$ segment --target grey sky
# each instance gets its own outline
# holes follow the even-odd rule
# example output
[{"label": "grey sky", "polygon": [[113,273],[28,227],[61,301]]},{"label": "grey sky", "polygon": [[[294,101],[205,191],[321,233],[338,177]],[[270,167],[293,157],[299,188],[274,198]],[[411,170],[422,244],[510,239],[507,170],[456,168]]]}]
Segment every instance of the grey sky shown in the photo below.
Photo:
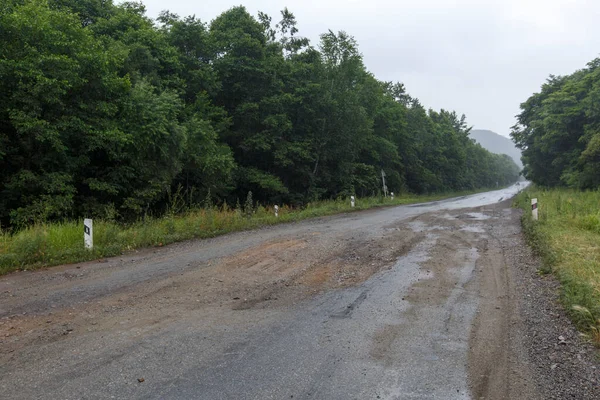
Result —
[{"label": "grey sky", "polygon": [[412,1],[372,0],[245,0],[198,1],[186,0],[143,0],[150,17],[156,17],[161,10],[167,9],[182,16],[194,14],[207,23],[227,9],[242,4],[255,16],[260,9],[278,20],[280,10],[287,6],[296,16],[301,36],[308,37],[315,46],[320,34],[329,30],[344,30],[357,39],[367,67],[378,79],[404,82],[410,95],[420,99],[423,105],[436,109],[443,108],[466,114],[469,124],[480,129],[489,129],[507,137],[519,111],[519,104],[537,91],[549,74],[562,75],[572,73],[600,55],[600,0],[504,0],[500,1],[470,0],[416,0]]}]

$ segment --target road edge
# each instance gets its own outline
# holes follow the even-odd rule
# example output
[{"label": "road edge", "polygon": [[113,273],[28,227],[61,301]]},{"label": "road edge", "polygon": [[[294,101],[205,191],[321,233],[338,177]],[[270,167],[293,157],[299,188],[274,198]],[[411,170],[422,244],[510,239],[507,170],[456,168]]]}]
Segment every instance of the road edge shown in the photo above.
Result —
[{"label": "road edge", "polygon": [[[507,301],[514,304],[514,318],[510,318],[511,309],[506,310],[509,334],[501,337],[502,347],[498,354],[523,364],[530,372],[529,377],[513,373],[514,364],[500,370],[510,391],[525,390],[538,393],[539,398],[548,399],[585,399],[600,398],[600,361],[598,350],[582,336],[573,324],[566,311],[560,302],[560,284],[554,276],[538,274],[542,262],[529,245],[523,232],[521,223],[522,209],[511,208],[506,210],[506,215],[501,224],[492,228],[491,236],[498,241],[502,249],[508,289],[505,295],[509,299],[501,299],[500,306]],[[475,376],[479,372],[470,367],[474,398],[483,393]],[[478,311],[478,319],[485,311],[485,306]],[[519,398],[511,396],[507,398]]]}]

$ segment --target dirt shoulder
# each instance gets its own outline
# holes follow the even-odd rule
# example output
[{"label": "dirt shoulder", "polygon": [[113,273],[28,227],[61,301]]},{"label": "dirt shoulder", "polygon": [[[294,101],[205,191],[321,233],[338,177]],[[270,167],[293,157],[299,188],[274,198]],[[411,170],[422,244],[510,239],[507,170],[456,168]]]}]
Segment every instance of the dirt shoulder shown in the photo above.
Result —
[{"label": "dirt shoulder", "polygon": [[498,251],[495,256],[481,260],[480,290],[482,297],[471,338],[470,369],[473,397],[479,399],[525,398],[530,399],[600,399],[600,374],[597,350],[581,336],[571,323],[559,300],[559,285],[553,277],[539,274],[540,262],[527,245],[520,227],[520,210],[506,208],[496,211],[502,214],[497,223],[487,227],[490,240],[496,242]]}]

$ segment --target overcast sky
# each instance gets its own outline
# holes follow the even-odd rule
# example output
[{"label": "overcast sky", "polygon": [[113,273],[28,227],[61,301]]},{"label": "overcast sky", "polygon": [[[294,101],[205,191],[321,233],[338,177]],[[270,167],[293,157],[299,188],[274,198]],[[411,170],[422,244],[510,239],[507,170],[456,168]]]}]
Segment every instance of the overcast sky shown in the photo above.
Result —
[{"label": "overcast sky", "polygon": [[378,79],[404,82],[410,95],[420,99],[424,106],[436,109],[443,108],[466,114],[469,124],[478,129],[489,129],[507,137],[519,111],[519,104],[535,92],[550,74],[563,75],[572,73],[600,55],[600,0],[507,0],[497,1],[475,0],[299,0],[277,1],[273,0],[219,1],[177,0],[143,0],[149,16],[155,18],[161,10],[167,9],[181,16],[193,15],[208,23],[226,9],[242,4],[255,16],[259,10],[268,13],[278,22],[279,11],[287,6],[296,16],[300,35],[308,37],[316,47],[320,34],[330,29],[334,31],[344,30],[357,39],[367,67]]}]

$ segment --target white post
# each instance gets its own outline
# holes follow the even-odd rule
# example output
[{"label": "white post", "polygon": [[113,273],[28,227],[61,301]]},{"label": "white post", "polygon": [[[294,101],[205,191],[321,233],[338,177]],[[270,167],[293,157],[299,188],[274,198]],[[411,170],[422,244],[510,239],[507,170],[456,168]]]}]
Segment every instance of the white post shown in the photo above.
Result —
[{"label": "white post", "polygon": [[93,247],[93,223],[92,219],[84,219],[84,244],[86,249],[90,249],[90,251]]},{"label": "white post", "polygon": [[391,192],[391,200],[394,200],[394,192]]},{"label": "white post", "polygon": [[279,208],[276,204],[274,207],[275,215],[275,217],[278,217],[278,214]]},{"label": "white post", "polygon": [[538,220],[538,202],[537,198],[532,198],[534,199],[531,199],[532,210],[532,214],[533,220]]},{"label": "white post", "polygon": [[386,185],[385,178],[386,175],[383,169],[381,171],[382,181],[384,196],[385,197],[387,197],[387,189],[388,189]]},{"label": "white post", "polygon": [[351,196],[351,207],[355,207],[355,197],[353,196]]}]

